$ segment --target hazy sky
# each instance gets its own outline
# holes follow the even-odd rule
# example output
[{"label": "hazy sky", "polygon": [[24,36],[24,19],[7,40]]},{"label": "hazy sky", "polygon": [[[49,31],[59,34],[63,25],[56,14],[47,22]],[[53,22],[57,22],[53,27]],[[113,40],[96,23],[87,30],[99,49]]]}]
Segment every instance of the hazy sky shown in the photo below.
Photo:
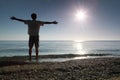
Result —
[{"label": "hazy sky", "polygon": [[[37,13],[38,17],[37,20],[46,21],[53,21],[55,20],[59,22],[57,25],[51,24],[42,26],[40,32],[40,39],[43,40],[120,40],[120,0],[0,0],[0,40],[28,40],[27,27],[24,23],[10,20],[11,15],[12,16],[15,16],[19,18],[27,20],[32,18],[30,16],[33,12]],[[77,11],[78,10],[83,10],[86,12],[87,18],[83,21],[81,21],[77,20],[75,15]]]}]

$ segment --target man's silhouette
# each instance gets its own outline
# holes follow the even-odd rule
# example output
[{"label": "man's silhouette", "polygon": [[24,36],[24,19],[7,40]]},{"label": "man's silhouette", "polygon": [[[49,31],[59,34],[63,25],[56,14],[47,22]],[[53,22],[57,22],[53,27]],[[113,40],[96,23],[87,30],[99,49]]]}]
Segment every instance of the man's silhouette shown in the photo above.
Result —
[{"label": "man's silhouette", "polygon": [[31,60],[32,49],[35,44],[36,57],[36,60],[38,60],[38,55],[39,41],[39,34],[40,26],[43,26],[45,24],[57,24],[57,22],[56,21],[50,22],[38,21],[36,20],[37,16],[36,13],[32,13],[31,16],[32,20],[25,20],[17,18],[13,16],[13,17],[10,18],[13,20],[15,20],[23,22],[28,25],[28,29],[29,39],[29,58],[30,62]]}]

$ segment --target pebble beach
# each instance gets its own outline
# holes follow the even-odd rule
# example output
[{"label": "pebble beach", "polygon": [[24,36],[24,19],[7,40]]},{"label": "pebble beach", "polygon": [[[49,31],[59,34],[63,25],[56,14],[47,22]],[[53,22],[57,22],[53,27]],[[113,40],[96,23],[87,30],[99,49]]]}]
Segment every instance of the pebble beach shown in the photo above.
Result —
[{"label": "pebble beach", "polygon": [[120,80],[120,58],[118,57],[112,57],[108,58],[103,58],[85,59],[79,59],[73,60],[62,62],[40,62],[42,63],[36,62],[26,62],[17,60],[15,61],[14,59],[14,61],[8,58],[6,59],[8,60],[3,59],[5,60],[0,61],[0,80]]}]

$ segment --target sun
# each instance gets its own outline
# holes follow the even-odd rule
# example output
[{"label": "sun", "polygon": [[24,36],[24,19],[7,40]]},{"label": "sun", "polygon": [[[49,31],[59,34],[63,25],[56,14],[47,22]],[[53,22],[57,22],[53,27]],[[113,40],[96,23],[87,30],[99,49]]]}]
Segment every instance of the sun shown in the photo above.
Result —
[{"label": "sun", "polygon": [[75,15],[78,20],[84,21],[85,20],[87,16],[86,17],[86,12],[81,10],[79,11],[77,11]]}]

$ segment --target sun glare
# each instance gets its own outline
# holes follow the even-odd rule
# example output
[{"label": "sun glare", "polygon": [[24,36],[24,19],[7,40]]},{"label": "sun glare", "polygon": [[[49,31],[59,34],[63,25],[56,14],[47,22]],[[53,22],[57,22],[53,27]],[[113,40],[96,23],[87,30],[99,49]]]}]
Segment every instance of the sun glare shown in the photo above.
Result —
[{"label": "sun glare", "polygon": [[82,42],[74,42],[74,47],[76,50],[75,54],[79,54],[82,55],[86,54],[85,50],[84,50]]},{"label": "sun glare", "polygon": [[86,18],[86,12],[81,10],[79,11],[77,11],[75,15],[78,20],[84,21]]},{"label": "sun glare", "polygon": [[84,42],[84,40],[72,40],[75,42]]}]

